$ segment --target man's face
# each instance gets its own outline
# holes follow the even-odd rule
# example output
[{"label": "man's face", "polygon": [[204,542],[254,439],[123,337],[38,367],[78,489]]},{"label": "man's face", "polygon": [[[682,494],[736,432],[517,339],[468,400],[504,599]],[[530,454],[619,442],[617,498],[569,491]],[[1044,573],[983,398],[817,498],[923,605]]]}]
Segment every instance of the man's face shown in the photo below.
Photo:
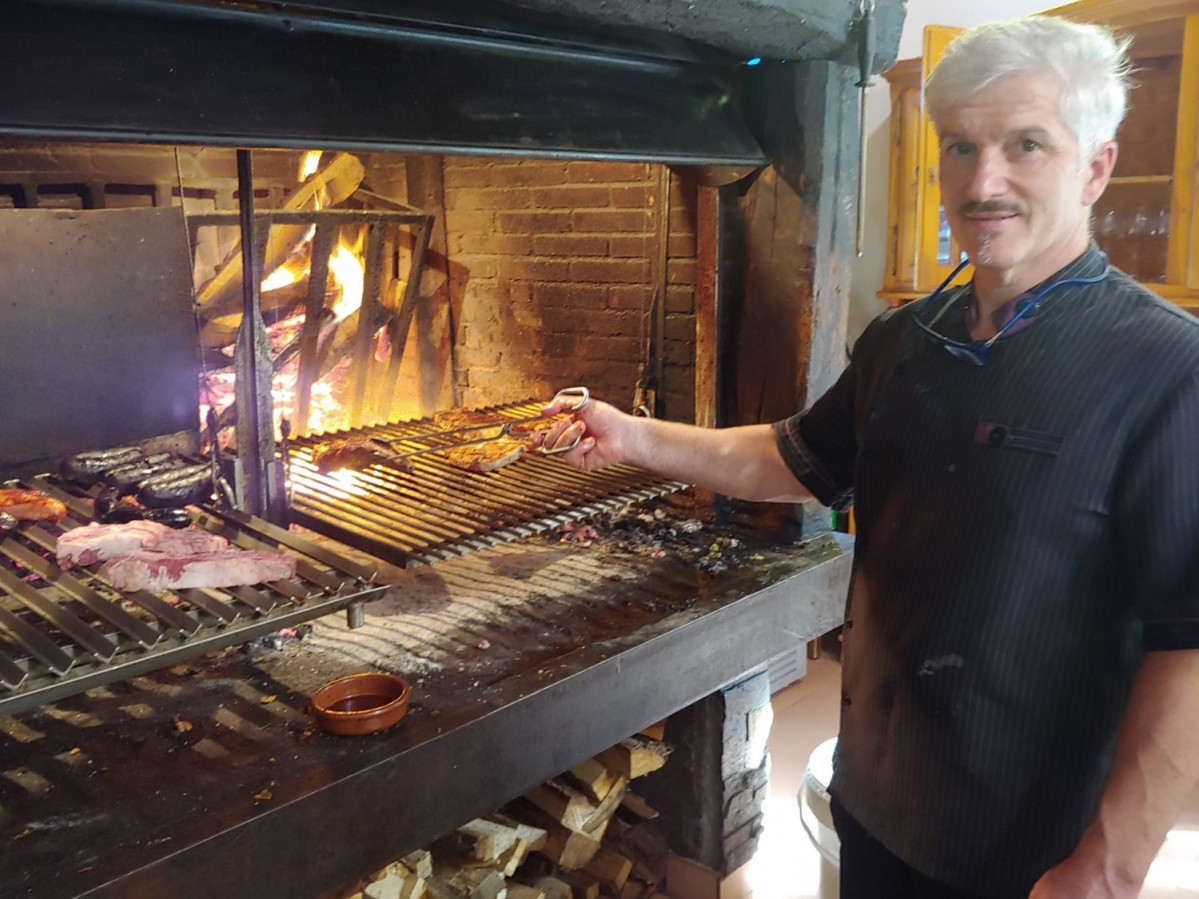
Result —
[{"label": "man's face", "polygon": [[1045,279],[1082,253],[1089,243],[1089,207],[1103,193],[1115,159],[1115,144],[1105,144],[1087,164],[1080,164],[1078,141],[1060,120],[1058,109],[1060,86],[1050,74],[1016,74],[999,79],[959,105],[943,110],[938,117],[942,196],[953,235],[976,267],[976,280],[993,285],[1009,285],[1022,291]]}]

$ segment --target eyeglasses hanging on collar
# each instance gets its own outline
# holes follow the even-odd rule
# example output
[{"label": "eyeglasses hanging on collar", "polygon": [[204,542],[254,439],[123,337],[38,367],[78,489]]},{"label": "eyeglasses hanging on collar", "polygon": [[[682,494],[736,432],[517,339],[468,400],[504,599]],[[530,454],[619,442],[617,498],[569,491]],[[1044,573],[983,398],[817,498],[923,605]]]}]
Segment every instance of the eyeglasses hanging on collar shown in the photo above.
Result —
[{"label": "eyeglasses hanging on collar", "polygon": [[932,307],[934,301],[969,262],[964,259],[926,300],[922,309],[912,316],[912,320],[927,337],[958,359],[980,367],[985,365],[988,353],[992,346],[1022,318],[1036,308],[1046,294],[1059,287],[1100,283],[1107,277],[1110,271],[1106,255],[1101,253],[1104,265],[1103,270],[1096,276],[1089,278],[1070,278],[1057,281],[1045,286],[1032,297],[1023,303],[1022,308],[991,337],[985,341],[957,341],[937,332],[933,327],[952,305],[952,301],[944,304],[928,322],[922,321],[920,313]]}]

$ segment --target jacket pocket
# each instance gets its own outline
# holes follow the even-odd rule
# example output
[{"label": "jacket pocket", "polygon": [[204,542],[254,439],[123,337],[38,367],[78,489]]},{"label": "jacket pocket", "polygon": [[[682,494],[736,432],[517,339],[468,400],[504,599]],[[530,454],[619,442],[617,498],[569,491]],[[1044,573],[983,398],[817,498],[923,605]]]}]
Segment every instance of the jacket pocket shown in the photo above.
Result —
[{"label": "jacket pocket", "polygon": [[978,422],[973,439],[976,444],[1019,450],[1050,456],[1057,456],[1061,448],[1063,440],[1062,436],[1047,432],[1032,430],[994,422]]}]

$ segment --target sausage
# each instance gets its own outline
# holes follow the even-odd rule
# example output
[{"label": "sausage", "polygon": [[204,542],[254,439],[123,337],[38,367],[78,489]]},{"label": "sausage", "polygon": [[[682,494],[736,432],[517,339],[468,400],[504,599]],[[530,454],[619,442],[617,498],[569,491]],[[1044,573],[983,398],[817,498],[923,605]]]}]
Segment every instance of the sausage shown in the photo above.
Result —
[{"label": "sausage", "polygon": [[143,451],[135,447],[123,447],[106,450],[85,452],[64,459],[60,465],[60,472],[65,479],[85,486],[91,485],[109,470],[144,459]]},{"label": "sausage", "polygon": [[144,518],[175,529],[182,529],[192,525],[192,514],[185,508],[164,508],[162,509],[149,509],[144,511]]},{"label": "sausage", "polygon": [[130,464],[126,464],[110,470],[103,474],[103,481],[108,485],[117,487],[122,495],[134,493],[142,482],[153,476],[182,468],[182,464],[169,453],[165,453],[147,457]]},{"label": "sausage", "polygon": [[152,476],[141,482],[136,496],[143,506],[150,509],[157,509],[179,507],[198,501],[211,494],[213,488],[211,468],[206,462]]}]

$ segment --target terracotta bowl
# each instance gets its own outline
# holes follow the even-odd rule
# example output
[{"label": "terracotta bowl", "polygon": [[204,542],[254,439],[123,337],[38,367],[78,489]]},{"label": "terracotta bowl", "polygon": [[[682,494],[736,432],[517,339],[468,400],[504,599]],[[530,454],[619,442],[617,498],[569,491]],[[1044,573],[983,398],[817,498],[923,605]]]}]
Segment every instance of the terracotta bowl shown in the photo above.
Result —
[{"label": "terracotta bowl", "polygon": [[405,715],[409,705],[410,687],[404,680],[394,675],[374,673],[363,673],[334,680],[321,686],[312,696],[312,710],[319,726],[329,733],[348,736],[367,734],[385,729],[395,724]]}]

